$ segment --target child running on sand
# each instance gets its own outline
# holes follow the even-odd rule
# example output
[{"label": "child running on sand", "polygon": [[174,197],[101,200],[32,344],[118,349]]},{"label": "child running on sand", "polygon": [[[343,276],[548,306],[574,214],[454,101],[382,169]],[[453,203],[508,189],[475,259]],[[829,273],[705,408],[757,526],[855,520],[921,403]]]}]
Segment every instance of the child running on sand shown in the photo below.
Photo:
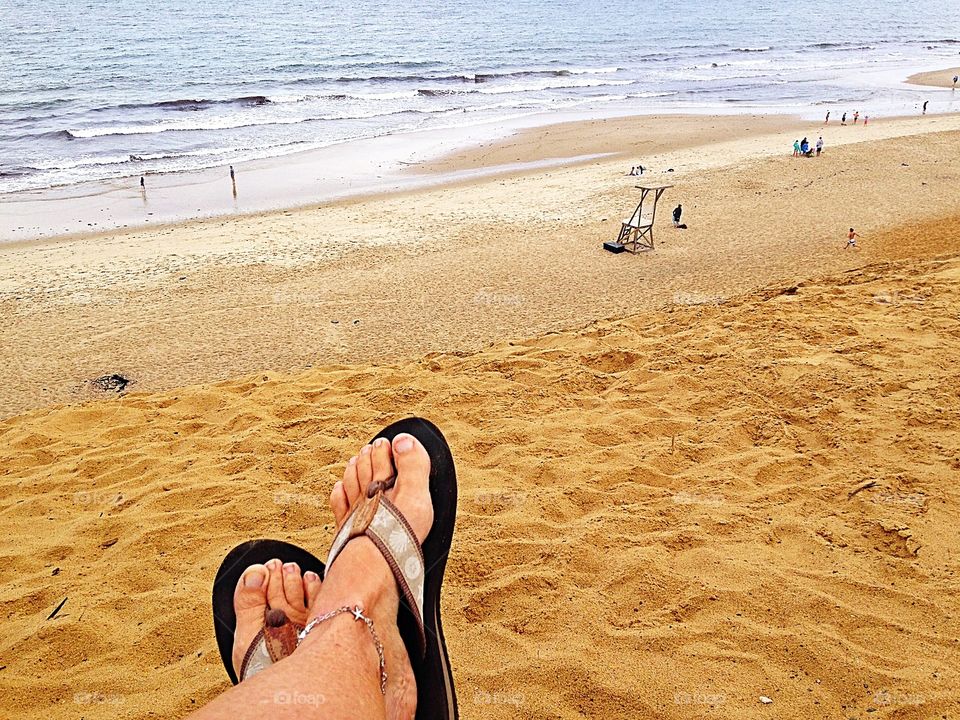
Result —
[{"label": "child running on sand", "polygon": [[799,140],[795,140],[793,147],[793,157],[798,157],[800,154],[800,144]]},{"label": "child running on sand", "polygon": [[852,247],[854,249],[859,249],[856,243],[856,239],[861,236],[851,227],[848,234],[847,244],[845,245],[844,250]]}]

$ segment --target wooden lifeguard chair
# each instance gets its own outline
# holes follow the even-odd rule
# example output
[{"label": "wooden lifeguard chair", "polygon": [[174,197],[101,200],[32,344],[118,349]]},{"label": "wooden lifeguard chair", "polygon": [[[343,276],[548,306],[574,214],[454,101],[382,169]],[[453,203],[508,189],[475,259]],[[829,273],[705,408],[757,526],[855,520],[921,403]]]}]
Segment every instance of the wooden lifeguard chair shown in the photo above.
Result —
[{"label": "wooden lifeguard chair", "polygon": [[623,221],[616,243],[604,243],[605,247],[613,252],[620,252],[627,250],[633,253],[637,253],[639,249],[648,250],[654,250],[653,228],[658,201],[665,190],[673,185],[637,185],[636,188],[641,190],[641,196],[640,201],[631,217]]}]

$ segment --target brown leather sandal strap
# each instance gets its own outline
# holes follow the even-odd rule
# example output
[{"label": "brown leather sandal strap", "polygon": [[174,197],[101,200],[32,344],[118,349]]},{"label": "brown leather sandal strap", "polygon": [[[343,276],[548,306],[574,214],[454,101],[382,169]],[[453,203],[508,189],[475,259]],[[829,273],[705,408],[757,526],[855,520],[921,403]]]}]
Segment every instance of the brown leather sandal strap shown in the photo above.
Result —
[{"label": "brown leather sandal strap", "polygon": [[290,622],[285,613],[278,609],[266,610],[263,628],[257,633],[246,652],[238,676],[241,682],[293,653],[297,646],[297,636],[304,626]]}]

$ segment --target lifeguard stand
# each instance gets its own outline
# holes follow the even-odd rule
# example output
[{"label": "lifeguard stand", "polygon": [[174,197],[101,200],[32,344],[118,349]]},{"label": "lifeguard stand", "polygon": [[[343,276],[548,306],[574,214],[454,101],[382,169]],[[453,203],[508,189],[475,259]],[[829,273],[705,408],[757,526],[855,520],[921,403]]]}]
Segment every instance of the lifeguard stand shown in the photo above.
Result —
[{"label": "lifeguard stand", "polygon": [[653,228],[658,201],[665,190],[673,185],[637,185],[636,188],[641,190],[641,196],[640,201],[631,217],[623,221],[616,243],[604,243],[605,248],[613,252],[621,252],[625,249],[635,254],[639,250],[654,250]]}]

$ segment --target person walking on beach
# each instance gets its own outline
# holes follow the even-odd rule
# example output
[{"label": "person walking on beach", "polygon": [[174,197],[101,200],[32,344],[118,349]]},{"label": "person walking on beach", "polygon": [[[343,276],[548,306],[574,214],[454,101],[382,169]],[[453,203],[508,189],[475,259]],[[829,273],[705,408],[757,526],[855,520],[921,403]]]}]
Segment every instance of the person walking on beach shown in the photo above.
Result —
[{"label": "person walking on beach", "polygon": [[925,115],[927,111],[928,101],[924,101],[922,108],[922,114]]},{"label": "person walking on beach", "polygon": [[846,123],[846,119],[847,115],[846,112],[844,112],[841,119],[841,125],[845,125]]},{"label": "person walking on beach", "polygon": [[800,144],[799,140],[795,140],[793,147],[793,157],[798,157],[800,153]]},{"label": "person walking on beach", "polygon": [[679,204],[673,211],[673,215],[672,215],[675,229],[676,228],[680,227],[680,223],[682,214],[682,206],[683,205]]},{"label": "person walking on beach", "polygon": [[234,168],[231,164],[229,167],[229,173],[231,181],[235,181],[235,175]]},{"label": "person walking on beach", "polygon": [[859,117],[859,112],[857,111],[855,111],[853,117],[853,123],[856,124],[857,124]]},{"label": "person walking on beach", "polygon": [[816,144],[816,156],[818,157],[821,155],[824,143],[821,135]]},{"label": "person walking on beach", "polygon": [[864,115],[864,126],[866,126],[867,125],[869,121],[869,117],[868,115]]},{"label": "person walking on beach", "polygon": [[829,123],[830,115],[831,114],[830,111],[827,111],[825,120],[825,124],[827,124]]},{"label": "person walking on beach", "polygon": [[955,89],[958,82],[959,79],[960,81],[960,76],[956,75],[953,78],[953,88]]},{"label": "person walking on beach", "polygon": [[845,245],[844,250],[852,247],[854,249],[859,249],[856,243],[856,239],[861,236],[851,227],[848,234],[847,244]]},{"label": "person walking on beach", "polygon": [[145,190],[145,180],[144,176],[141,176],[140,179],[140,186],[142,190]]}]

